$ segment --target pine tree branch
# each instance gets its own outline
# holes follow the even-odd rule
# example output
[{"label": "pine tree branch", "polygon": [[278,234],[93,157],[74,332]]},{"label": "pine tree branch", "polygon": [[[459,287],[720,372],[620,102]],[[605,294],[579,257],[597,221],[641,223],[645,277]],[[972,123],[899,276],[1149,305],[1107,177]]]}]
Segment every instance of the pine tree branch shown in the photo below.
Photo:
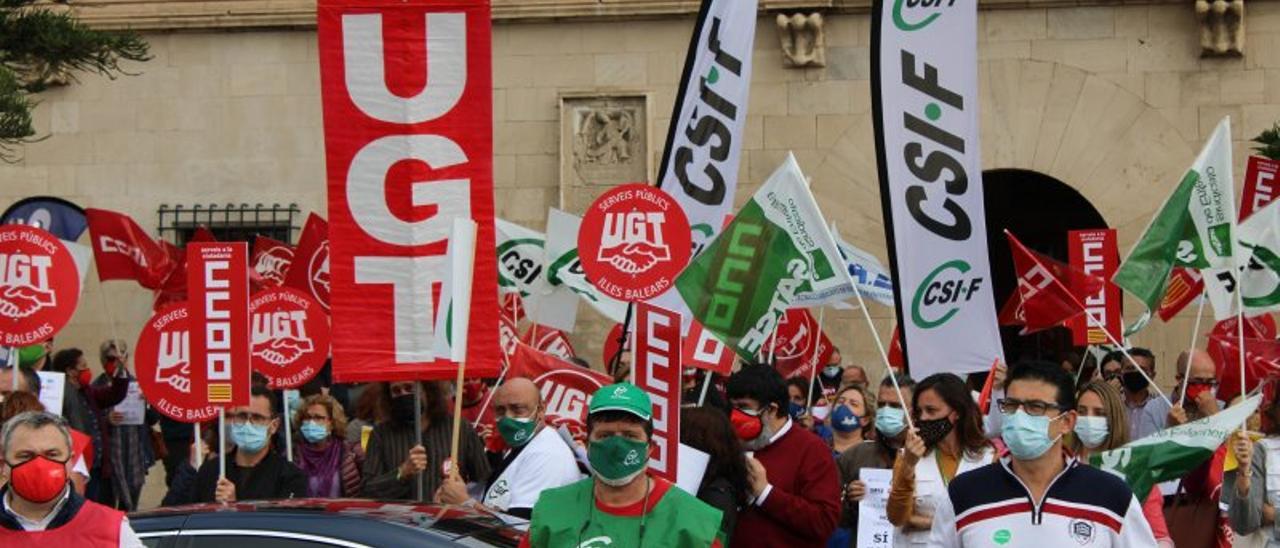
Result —
[{"label": "pine tree branch", "polygon": [[1260,145],[1254,148],[1255,152],[1259,155],[1274,160],[1280,160],[1280,122],[1278,122],[1271,128],[1264,131],[1251,141]]}]

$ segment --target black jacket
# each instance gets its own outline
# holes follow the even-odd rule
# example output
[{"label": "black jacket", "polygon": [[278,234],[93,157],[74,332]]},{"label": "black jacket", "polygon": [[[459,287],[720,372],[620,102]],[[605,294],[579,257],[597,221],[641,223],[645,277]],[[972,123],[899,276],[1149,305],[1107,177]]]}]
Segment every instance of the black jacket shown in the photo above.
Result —
[{"label": "black jacket", "polygon": [[[226,456],[226,476],[236,487],[235,497],[237,501],[286,499],[306,496],[308,481],[307,476],[298,468],[275,452],[268,450],[266,456],[256,466],[249,468],[241,468],[235,464],[234,452],[229,452]],[[214,502],[218,476],[218,460],[216,456],[209,459],[201,466],[194,483],[191,501],[196,502]]]}]

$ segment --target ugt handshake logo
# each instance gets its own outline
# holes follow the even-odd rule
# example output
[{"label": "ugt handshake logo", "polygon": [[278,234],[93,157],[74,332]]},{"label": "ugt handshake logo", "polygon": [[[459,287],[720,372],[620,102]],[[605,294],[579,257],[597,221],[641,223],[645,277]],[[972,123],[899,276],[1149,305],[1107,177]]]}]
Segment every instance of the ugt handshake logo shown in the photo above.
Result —
[{"label": "ugt handshake logo", "polygon": [[648,271],[660,262],[671,260],[671,253],[668,245],[664,243],[661,230],[665,217],[664,213],[631,211],[623,213],[610,213],[605,216],[603,236],[596,260],[609,263],[618,270],[626,274],[637,275]]}]

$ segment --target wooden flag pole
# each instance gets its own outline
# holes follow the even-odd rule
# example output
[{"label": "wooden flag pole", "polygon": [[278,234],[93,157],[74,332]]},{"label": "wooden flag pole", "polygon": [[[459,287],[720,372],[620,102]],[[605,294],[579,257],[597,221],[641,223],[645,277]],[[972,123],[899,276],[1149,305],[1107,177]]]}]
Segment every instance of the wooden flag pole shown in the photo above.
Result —
[{"label": "wooden flag pole", "polygon": [[219,461],[219,479],[225,479],[226,462],[225,441],[225,433],[226,429],[225,418],[225,407],[218,407],[218,414],[219,433],[218,437],[219,443],[218,449]]},{"label": "wooden flag pole", "polygon": [[450,460],[451,464],[449,474],[452,475],[458,474],[458,455],[461,427],[462,397],[465,369],[465,362],[460,362],[457,374],[454,407],[450,456]]},{"label": "wooden flag pole", "polygon": [[698,407],[702,407],[704,405],[709,386],[712,382],[713,370],[706,370],[703,385],[701,389],[698,401]]},{"label": "wooden flag pole", "polygon": [[290,410],[289,405],[289,400],[286,389],[281,389],[282,407],[282,425],[285,431],[286,458],[288,462],[293,462],[292,447],[291,422],[289,414]]},{"label": "wooden flag pole", "polygon": [[[421,381],[413,381],[414,407],[414,416],[415,446],[423,446],[422,403],[422,398]],[[418,473],[415,479],[415,499],[419,502],[424,502],[424,491],[423,476],[424,472]]]}]

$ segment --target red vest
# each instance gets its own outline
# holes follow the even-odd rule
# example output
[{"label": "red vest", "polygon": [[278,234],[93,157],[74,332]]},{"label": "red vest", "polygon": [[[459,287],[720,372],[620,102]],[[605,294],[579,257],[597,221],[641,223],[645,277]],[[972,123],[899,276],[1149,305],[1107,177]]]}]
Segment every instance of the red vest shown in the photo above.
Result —
[{"label": "red vest", "polygon": [[90,501],[85,501],[75,516],[68,523],[56,528],[43,531],[16,531],[0,527],[0,546],[10,547],[43,546],[51,547],[62,546],[81,548],[118,548],[120,539],[120,531],[124,513]]}]

